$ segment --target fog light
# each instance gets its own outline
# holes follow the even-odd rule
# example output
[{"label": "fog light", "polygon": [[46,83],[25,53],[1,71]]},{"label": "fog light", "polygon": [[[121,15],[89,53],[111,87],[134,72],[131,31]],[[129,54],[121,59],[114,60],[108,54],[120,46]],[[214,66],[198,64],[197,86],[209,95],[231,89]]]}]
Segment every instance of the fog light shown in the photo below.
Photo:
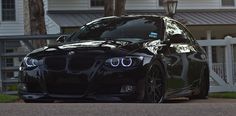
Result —
[{"label": "fog light", "polygon": [[126,93],[133,92],[135,90],[135,86],[127,85],[123,86],[122,85],[120,92],[122,93]]}]

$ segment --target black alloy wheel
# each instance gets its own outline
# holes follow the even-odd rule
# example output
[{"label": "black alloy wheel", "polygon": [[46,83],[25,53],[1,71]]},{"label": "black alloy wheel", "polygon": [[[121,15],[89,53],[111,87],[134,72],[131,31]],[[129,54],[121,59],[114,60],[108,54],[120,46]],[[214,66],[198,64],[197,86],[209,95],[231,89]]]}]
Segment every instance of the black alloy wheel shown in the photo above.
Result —
[{"label": "black alloy wheel", "polygon": [[159,65],[153,65],[150,70],[149,70],[145,80],[145,93],[144,102],[153,103],[159,103],[163,102],[164,96],[164,85],[163,72]]}]

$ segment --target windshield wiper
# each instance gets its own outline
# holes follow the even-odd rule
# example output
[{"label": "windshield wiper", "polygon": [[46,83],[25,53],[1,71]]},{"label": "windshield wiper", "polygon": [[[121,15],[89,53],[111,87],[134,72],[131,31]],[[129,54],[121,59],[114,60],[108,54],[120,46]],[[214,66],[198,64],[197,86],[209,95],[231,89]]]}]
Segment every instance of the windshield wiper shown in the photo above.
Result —
[{"label": "windshield wiper", "polygon": [[[122,43],[118,41],[123,41],[121,40],[117,40],[110,38],[105,38],[104,40],[106,41],[102,43],[98,46],[102,47],[104,44],[111,44],[122,45]],[[128,41],[124,41],[122,42],[126,42]]]}]

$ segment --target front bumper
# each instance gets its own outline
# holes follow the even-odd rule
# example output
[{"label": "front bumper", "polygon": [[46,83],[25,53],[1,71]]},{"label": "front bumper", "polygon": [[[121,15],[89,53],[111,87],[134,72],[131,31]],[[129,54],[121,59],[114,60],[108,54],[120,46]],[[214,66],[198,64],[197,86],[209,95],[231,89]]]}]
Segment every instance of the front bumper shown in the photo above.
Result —
[{"label": "front bumper", "polygon": [[21,98],[21,99],[26,100],[72,100],[70,99],[75,100],[75,99],[78,100],[88,100],[105,101],[117,101],[130,100],[134,101],[136,100],[136,96],[138,96],[134,93],[130,93],[116,94],[111,94],[91,95],[86,96],[80,95],[60,95],[56,94],[40,93],[33,93],[21,92],[19,93]]},{"label": "front bumper", "polygon": [[144,68],[141,67],[128,70],[106,70],[102,68],[96,70],[95,72],[73,73],[65,71],[51,71],[41,68],[43,67],[39,67],[33,70],[24,70],[20,71],[20,75],[19,92],[20,97],[25,100],[52,99],[95,99],[93,100],[110,99],[108,100],[115,99],[113,100],[121,99],[119,100],[130,98],[134,100],[137,96],[137,82],[145,77]]}]

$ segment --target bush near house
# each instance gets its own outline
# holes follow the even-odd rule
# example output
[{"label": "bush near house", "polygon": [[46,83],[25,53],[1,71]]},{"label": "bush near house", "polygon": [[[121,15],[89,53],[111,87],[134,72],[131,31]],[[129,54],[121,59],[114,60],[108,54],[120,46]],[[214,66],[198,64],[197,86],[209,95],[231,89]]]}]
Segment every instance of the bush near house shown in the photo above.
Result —
[{"label": "bush near house", "polygon": [[17,91],[17,85],[15,84],[13,85],[8,85],[5,87],[6,91]]},{"label": "bush near house", "polygon": [[0,103],[8,103],[15,102],[19,100],[19,97],[15,95],[8,95],[0,94]]}]

